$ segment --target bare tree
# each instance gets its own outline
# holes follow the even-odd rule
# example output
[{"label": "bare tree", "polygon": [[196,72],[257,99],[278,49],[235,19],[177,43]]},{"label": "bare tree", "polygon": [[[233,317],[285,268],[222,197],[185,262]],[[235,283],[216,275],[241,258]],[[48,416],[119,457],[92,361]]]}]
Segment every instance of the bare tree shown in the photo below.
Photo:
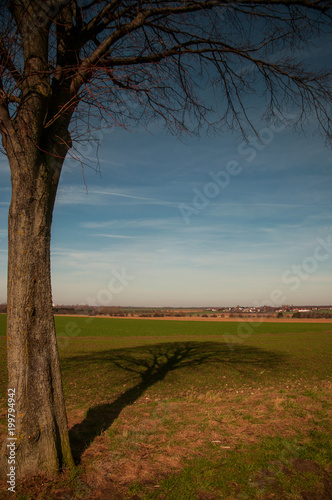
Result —
[{"label": "bare tree", "polygon": [[[265,118],[295,107],[299,110],[299,127],[313,114],[327,139],[331,137],[331,75],[327,69],[308,68],[297,60],[305,46],[331,30],[331,0],[296,0],[174,1],[152,0],[145,1],[113,0],[10,0],[1,3],[0,36],[0,125],[3,147],[10,165],[12,188],[8,232],[8,364],[9,386],[16,394],[16,475],[20,477],[41,473],[54,473],[73,464],[69,441],[52,309],[50,269],[50,240],[52,215],[61,169],[67,153],[73,150],[75,135],[95,127],[104,117],[110,126],[123,125],[128,121],[141,123],[162,120],[173,133],[196,132],[203,126],[221,128],[238,126],[243,132],[253,126],[246,107],[245,96],[258,90],[265,95]],[[211,103],[206,88],[215,89],[216,101]],[[7,464],[5,446],[2,452],[2,462]],[[217,107],[219,111],[213,120],[211,109]]]}]

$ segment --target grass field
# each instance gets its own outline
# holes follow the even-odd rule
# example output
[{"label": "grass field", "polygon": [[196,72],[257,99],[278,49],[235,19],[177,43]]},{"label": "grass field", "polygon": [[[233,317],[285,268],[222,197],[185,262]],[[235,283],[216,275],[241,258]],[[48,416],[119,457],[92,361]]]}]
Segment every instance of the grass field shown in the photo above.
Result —
[{"label": "grass field", "polygon": [[[332,323],[261,323],[168,321],[57,317],[56,321],[66,402],[72,447],[77,466],[73,472],[63,474],[57,482],[39,479],[18,485],[17,499],[125,499],[140,500],[285,499],[324,500],[332,497],[331,389],[332,385]],[[5,360],[5,316],[0,315],[0,360],[1,428],[2,438],[6,437],[5,402],[6,379]],[[12,494],[3,493],[0,498],[13,498]]]}]

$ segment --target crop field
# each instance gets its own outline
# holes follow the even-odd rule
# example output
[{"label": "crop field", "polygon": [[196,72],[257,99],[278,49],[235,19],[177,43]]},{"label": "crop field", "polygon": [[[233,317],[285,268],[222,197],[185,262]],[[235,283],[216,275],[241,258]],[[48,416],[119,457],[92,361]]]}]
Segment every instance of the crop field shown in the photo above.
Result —
[{"label": "crop field", "polygon": [[[332,371],[332,323],[287,323],[211,322],[102,318],[56,317],[56,323],[67,412],[73,454],[77,465],[73,471],[65,471],[57,481],[37,478],[17,485],[16,499],[159,500],[267,499],[322,500],[332,498],[332,452],[331,409]],[[0,315],[0,429],[2,441],[6,438],[6,420],[5,315]],[[14,498],[3,487],[0,499]]]}]

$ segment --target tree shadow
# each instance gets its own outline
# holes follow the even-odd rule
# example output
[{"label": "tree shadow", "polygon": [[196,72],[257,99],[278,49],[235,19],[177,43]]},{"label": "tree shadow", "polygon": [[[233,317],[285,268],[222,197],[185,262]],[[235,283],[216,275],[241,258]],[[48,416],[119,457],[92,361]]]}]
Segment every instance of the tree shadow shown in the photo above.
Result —
[{"label": "tree shadow", "polygon": [[107,363],[114,366],[120,370],[132,374],[133,382],[138,379],[137,383],[123,393],[110,403],[97,405],[90,408],[84,420],[71,428],[69,432],[73,455],[76,465],[80,462],[81,456],[97,436],[110,427],[124,409],[137,401],[148,388],[161,381],[171,372],[185,368],[195,368],[209,363],[230,364],[242,373],[249,367],[272,368],[280,364],[285,358],[284,354],[260,349],[243,345],[236,345],[234,350],[230,351],[225,343],[211,342],[173,342],[139,347],[115,350],[109,350],[81,356],[71,357],[65,361],[70,364],[80,363],[85,364]]}]

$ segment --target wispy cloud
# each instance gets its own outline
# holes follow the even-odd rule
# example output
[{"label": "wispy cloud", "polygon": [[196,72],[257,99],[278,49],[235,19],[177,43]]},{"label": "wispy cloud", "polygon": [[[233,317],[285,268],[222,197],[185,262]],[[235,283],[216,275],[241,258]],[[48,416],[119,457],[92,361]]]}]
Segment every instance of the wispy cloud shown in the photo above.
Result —
[{"label": "wispy cloud", "polygon": [[147,204],[163,206],[178,207],[179,202],[157,199],[141,196],[130,194],[98,189],[86,189],[82,187],[74,186],[61,186],[59,190],[56,202],[59,205],[90,205],[103,206],[110,204],[110,198],[115,197],[121,198],[132,204]]},{"label": "wispy cloud", "polygon": [[94,205],[99,206],[106,205],[107,201],[102,197],[90,194],[85,188],[81,186],[65,185],[61,185],[58,191],[56,201],[56,205]]},{"label": "wispy cloud", "polygon": [[91,193],[95,195],[110,196],[115,196],[128,199],[133,200],[137,203],[137,201],[143,203],[158,205],[171,206],[178,207],[179,202],[170,201],[140,196],[116,192],[112,191],[98,190],[93,189],[95,190],[91,190]]},{"label": "wispy cloud", "polygon": [[116,192],[104,190],[92,190],[91,193],[95,194],[99,194],[109,196],[117,196],[131,199],[148,201],[153,202],[160,201],[158,200],[157,200],[145,197],[132,195]]},{"label": "wispy cloud", "polygon": [[96,233],[98,234],[94,234],[94,236],[99,237],[111,238],[120,239],[136,239],[140,237],[138,236],[132,236],[124,235],[108,234]]},{"label": "wispy cloud", "polygon": [[258,203],[254,202],[250,203],[241,203],[243,202],[235,203],[219,203],[211,202],[210,204],[211,206],[226,207],[224,208],[231,207],[247,207],[278,208],[283,208],[287,209],[292,208],[327,208],[332,209],[332,204],[320,205],[315,205],[288,203]]},{"label": "wispy cloud", "polygon": [[183,226],[182,221],[177,219],[171,218],[167,218],[156,217],[148,219],[140,218],[120,220],[109,220],[101,222],[100,221],[84,222],[80,223],[79,227],[86,229],[91,229],[122,228],[131,229],[149,229],[153,230],[170,229],[174,230],[175,227],[180,225]]}]

